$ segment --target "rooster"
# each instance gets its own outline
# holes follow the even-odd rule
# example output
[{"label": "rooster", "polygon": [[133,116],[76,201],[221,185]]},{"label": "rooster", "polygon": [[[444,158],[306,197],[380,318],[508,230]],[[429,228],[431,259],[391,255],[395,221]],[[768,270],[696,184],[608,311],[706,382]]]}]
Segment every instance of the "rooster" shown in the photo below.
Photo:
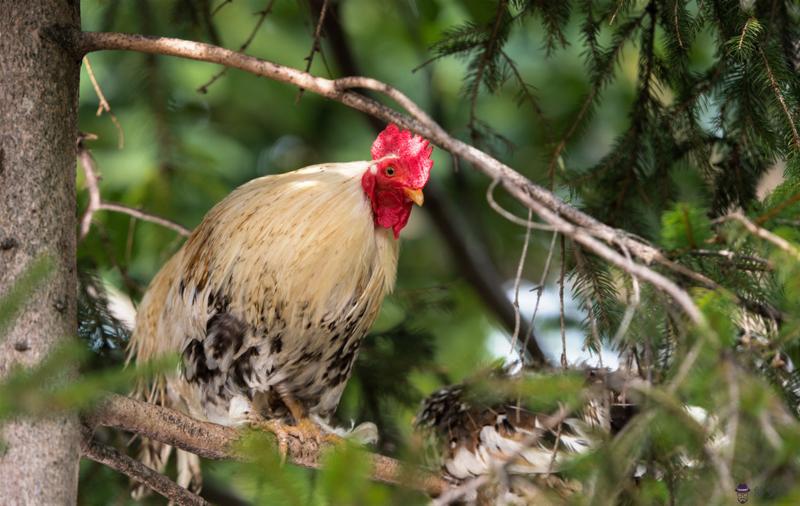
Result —
[{"label": "rooster", "polygon": [[[399,234],[408,221],[413,205],[423,205],[423,192],[433,164],[429,142],[391,124],[373,142],[370,161],[324,164],[255,179],[236,189],[210,211],[181,248],[155,276],[141,302],[129,348],[129,359],[142,363],[170,353],[181,356],[180,370],[139,387],[138,395],[152,402],[185,412],[196,418],[230,426],[261,421],[277,421],[292,424],[299,434],[316,438],[334,430],[329,424],[353,368],[360,344],[376,317],[383,299],[395,286]],[[198,457],[178,450],[179,484],[194,490],[201,488]],[[162,472],[172,448],[154,441],[143,441],[140,459],[149,466]]]}]

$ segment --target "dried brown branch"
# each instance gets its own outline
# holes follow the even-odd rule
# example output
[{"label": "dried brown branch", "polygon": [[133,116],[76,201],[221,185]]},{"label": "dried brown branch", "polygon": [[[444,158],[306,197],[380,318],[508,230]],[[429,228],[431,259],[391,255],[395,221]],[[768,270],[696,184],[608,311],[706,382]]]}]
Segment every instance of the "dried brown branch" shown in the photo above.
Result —
[{"label": "dried brown branch", "polygon": [[[560,364],[563,369],[567,369],[568,363],[566,344],[566,329],[565,314],[564,289],[566,270],[566,246],[563,234],[560,238],[560,255],[559,290],[559,323],[562,348],[562,353],[560,357]],[[589,306],[589,314],[592,315],[593,309]]]},{"label": "dried brown branch", "polygon": [[216,15],[219,11],[227,5],[232,3],[234,1],[232,0],[223,0],[211,13],[212,17]]},{"label": "dried brown branch", "polygon": [[210,506],[209,502],[180,486],[165,476],[111,447],[102,444],[92,439],[92,431],[85,428],[81,445],[81,451],[84,457],[109,467],[125,475],[134,480],[144,484],[157,493],[170,500],[171,503],[183,506]]},{"label": "dried brown branch", "polygon": [[[247,456],[241,449],[241,433],[236,429],[194,419],[182,413],[163,407],[112,394],[86,417],[86,422],[92,427],[106,426],[132,432],[182,449],[208,459],[226,459],[245,460]],[[434,496],[440,495],[446,486],[440,477],[409,466],[391,458],[371,453],[372,471],[371,478],[376,481],[413,488]],[[318,469],[320,465],[321,448],[314,443],[293,437],[287,437],[287,457],[290,462],[303,467]]]},{"label": "dried brown branch", "polygon": [[[256,23],[247,38],[238,49],[239,52],[243,52],[247,49],[254,39],[258,31],[271,11],[276,0],[270,0],[267,6],[262,10],[256,13],[258,16]],[[229,66],[225,66],[215,74],[204,84],[197,88],[197,92],[205,94],[208,92],[208,88],[212,85],[219,79],[225,75],[229,69]],[[218,10],[225,6],[227,2],[217,7],[211,15],[213,16]]]},{"label": "dried brown branch", "polygon": [[182,236],[187,237],[191,234],[191,230],[175,222],[154,214],[148,213],[132,207],[116,203],[107,202],[101,201],[98,210],[104,210],[116,212],[129,215],[140,220],[156,224],[174,231]]},{"label": "dried brown branch", "polygon": [[527,220],[519,217],[508,211],[499,204],[494,197],[494,191],[499,183],[499,180],[494,180],[487,188],[486,199],[490,207],[498,214],[502,217],[511,222],[524,227],[528,230],[533,229],[545,231],[550,231],[554,230],[550,226],[532,221],[529,212],[529,217]]},{"label": "dried brown branch", "polygon": [[[695,256],[706,257],[720,257],[732,262],[739,262],[735,264],[737,268],[745,270],[774,270],[775,266],[772,262],[766,259],[752,255],[747,255],[727,250],[717,250],[696,249],[688,251],[688,254]],[[752,265],[749,264],[758,264]]]},{"label": "dried brown branch", "polygon": [[[329,0],[323,0],[320,10],[318,19],[314,33],[310,52],[306,58],[306,66],[305,71],[307,74],[310,70],[316,53],[322,51],[320,39],[322,34],[322,28],[325,21]],[[299,101],[302,97],[304,89],[300,87],[296,100]]]},{"label": "dried brown branch", "polygon": [[99,105],[95,116],[101,116],[103,112],[107,112],[118,133],[118,148],[121,149],[124,147],[124,132],[117,118],[111,110],[110,105],[96,79],[90,63],[88,57],[84,56],[83,63],[87,71],[88,76],[93,87],[99,99]]},{"label": "dried brown branch", "polygon": [[784,251],[796,259],[800,261],[800,250],[785,239],[773,233],[768,230],[758,226],[747,218],[742,212],[734,212],[722,217],[719,221],[736,221],[742,224],[748,232],[771,243],[780,249]]},{"label": "dried brown branch", "polygon": [[795,193],[788,198],[782,201],[765,212],[754,221],[755,225],[760,226],[773,217],[788,207],[800,201],[800,191]]},{"label": "dried brown branch", "polygon": [[[521,317],[519,299],[519,295],[520,285],[529,246],[532,227],[527,225],[523,244],[514,280],[514,297],[513,304],[515,312],[515,322],[511,342],[511,348],[512,352],[516,350],[521,326]],[[532,216],[532,211],[528,210],[528,221],[530,224]]]},{"label": "dried brown branch", "polygon": [[77,154],[84,172],[89,199],[89,203],[81,218],[79,239],[84,239],[90,229],[93,216],[97,211],[104,210],[121,213],[168,228],[185,237],[189,236],[192,231],[177,223],[162,217],[120,204],[103,201],[99,187],[100,179],[95,162],[89,150],[84,145],[85,141],[97,138],[90,134],[82,134],[78,141]]},{"label": "dried brown branch", "polygon": [[90,228],[93,215],[99,208],[101,201],[99,186],[99,178],[97,174],[95,162],[91,154],[84,144],[85,141],[96,137],[82,133],[77,142],[77,155],[83,169],[89,196],[89,202],[85,211],[80,220],[79,239],[83,239],[88,233]]},{"label": "dried brown branch", "polygon": [[[114,33],[85,32],[80,34],[77,45],[83,53],[105,49],[128,50],[174,56],[221,64],[303,88],[361,111],[411,130],[470,163],[492,179],[499,179],[509,193],[553,228],[617,267],[650,283],[673,298],[694,323],[704,322],[704,318],[686,291],[661,274],[643,264],[635,263],[631,265],[623,255],[609,245],[624,244],[630,254],[646,264],[657,262],[670,266],[669,262],[658,249],[619,230],[604,224],[563,201],[551,192],[533,183],[511,168],[484,152],[451,136],[400,91],[386,84],[373,79],[356,77],[334,80],[313,76],[299,70],[211,45],[171,38]],[[361,94],[349,91],[350,87],[366,88],[381,92],[398,102],[412,117],[400,113]]]},{"label": "dried brown branch", "polygon": [[555,249],[556,240],[558,237],[558,233],[553,233],[548,250],[548,254],[546,258],[544,267],[538,285],[535,289],[537,293],[529,325],[529,331],[526,335],[523,345],[523,349],[527,349],[529,340],[532,336],[538,310],[543,292],[545,288],[545,284],[549,273],[553,256]]}]

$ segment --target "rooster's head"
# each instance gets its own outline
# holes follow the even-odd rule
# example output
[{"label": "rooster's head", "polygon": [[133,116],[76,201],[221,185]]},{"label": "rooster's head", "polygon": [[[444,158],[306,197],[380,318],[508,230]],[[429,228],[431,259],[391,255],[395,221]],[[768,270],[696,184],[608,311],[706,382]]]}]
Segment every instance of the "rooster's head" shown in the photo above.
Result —
[{"label": "rooster's head", "polygon": [[395,124],[390,124],[378,136],[372,145],[371,152],[373,162],[362,178],[362,186],[371,203],[376,225],[392,229],[396,239],[407,222],[414,204],[423,205],[423,195],[422,190],[428,181],[433,162],[430,157],[432,149],[427,140],[406,130],[400,130]]}]

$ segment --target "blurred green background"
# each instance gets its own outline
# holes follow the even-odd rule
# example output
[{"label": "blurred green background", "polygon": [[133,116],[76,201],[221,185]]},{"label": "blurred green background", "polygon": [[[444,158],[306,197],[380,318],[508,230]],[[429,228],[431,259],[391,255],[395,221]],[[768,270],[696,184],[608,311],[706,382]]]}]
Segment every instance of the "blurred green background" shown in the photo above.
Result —
[{"label": "blurred green background", "polygon": [[[79,129],[99,138],[87,143],[102,174],[102,199],[138,208],[192,228],[231,190],[252,178],[321,163],[367,159],[377,124],[345,106],[270,80],[231,70],[200,92],[220,67],[188,60],[124,52],[90,53],[91,67],[124,133],[124,147],[120,147],[119,132],[107,113],[97,117],[98,99],[85,68],[81,76]],[[387,82],[409,95],[454,136],[475,140],[518,171],[577,205],[583,203],[574,189],[559,182],[584,175],[615,148],[618,138],[630,129],[640,69],[638,46],[624,43],[601,96],[569,140],[552,181],[548,172],[554,145],[570,128],[592,89],[592,78],[587,71],[580,16],[563,23],[567,46],[549,49],[542,16],[527,16],[515,22],[503,49],[518,70],[491,94],[482,86],[474,109],[484,135],[478,139],[470,128],[470,102],[463,85],[470,71],[468,60],[447,56],[415,70],[434,55],[431,50],[454,25],[490,22],[497,7],[494,2],[443,0],[343,0],[330,2],[320,53],[314,56],[311,73],[336,78],[354,71]],[[439,386],[462,380],[501,357],[515,358],[508,343],[509,322],[490,308],[492,295],[476,285],[460,260],[464,254],[442,235],[443,218],[416,208],[403,237],[397,284],[359,358],[359,364],[345,394],[338,416],[341,423],[375,421],[381,430],[380,451],[397,456],[413,454],[412,418],[420,400]],[[249,0],[82,0],[83,30],[116,31],[185,38],[238,49],[247,39],[269,1]],[[210,463],[205,467],[209,493],[231,493],[259,504],[412,504],[424,499],[380,486],[339,486],[355,475],[343,473],[359,457],[340,454],[321,475],[268,462],[258,464]],[[490,180],[436,148],[433,176],[439,190],[438,200],[454,215],[451,225],[491,262],[485,271],[509,296],[526,230],[500,217],[486,204],[485,192]],[[136,302],[157,270],[183,242],[174,231],[102,210],[79,250],[80,263]],[[277,0],[245,52],[292,67],[305,69],[321,2]],[[124,479],[98,464],[83,462],[81,504],[127,504],[129,500]],[[559,263],[554,258],[536,327],[540,343],[554,358],[560,351],[556,287]],[[523,315],[530,315],[552,236],[534,230],[523,274]],[[716,43],[709,27],[700,26],[686,51],[687,70],[700,74],[715,62]],[[583,312],[567,291],[571,362],[593,358],[580,349],[587,332]],[[663,206],[640,206],[635,216],[615,219],[619,223],[636,222],[635,233],[658,239]],[[677,199],[697,200],[699,176],[676,177]],[[666,108],[676,101],[675,91],[668,86],[658,86],[652,98]],[[611,44],[616,26],[603,22],[596,38],[603,45]],[[119,363],[119,352],[101,350],[96,368]],[[714,134],[715,105],[705,104],[700,120]],[[498,191],[496,200],[509,211],[524,217],[524,209]],[[668,43],[660,33],[653,51],[662,58],[668,51]],[[80,213],[89,199],[83,190],[79,195]],[[220,503],[236,504],[236,498],[218,496]],[[624,2],[626,11],[645,2]],[[599,2],[613,10],[614,2]],[[330,26],[339,26],[339,38]]]}]

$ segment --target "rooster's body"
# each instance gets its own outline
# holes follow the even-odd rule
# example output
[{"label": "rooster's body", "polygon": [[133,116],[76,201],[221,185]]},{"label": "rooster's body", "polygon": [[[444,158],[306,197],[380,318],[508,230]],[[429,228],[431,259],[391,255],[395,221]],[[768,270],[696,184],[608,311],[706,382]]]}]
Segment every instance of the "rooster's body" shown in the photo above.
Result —
[{"label": "rooster's body", "polygon": [[[148,400],[183,411],[195,417],[231,426],[258,419],[298,423],[307,417],[324,426],[337,407],[363,339],[377,315],[383,299],[395,284],[398,249],[397,235],[407,221],[413,201],[421,204],[421,192],[431,166],[428,143],[390,125],[372,146],[373,161],[317,165],[289,173],[259,178],[240,187],[214,207],[184,245],[156,275],[140,305],[130,351],[139,363],[167,354],[179,354],[183,362],[179,372],[159,379],[141,392]],[[152,467],[163,468],[170,449],[147,441],[141,458]],[[191,460],[181,482],[197,481],[196,464]]]}]

